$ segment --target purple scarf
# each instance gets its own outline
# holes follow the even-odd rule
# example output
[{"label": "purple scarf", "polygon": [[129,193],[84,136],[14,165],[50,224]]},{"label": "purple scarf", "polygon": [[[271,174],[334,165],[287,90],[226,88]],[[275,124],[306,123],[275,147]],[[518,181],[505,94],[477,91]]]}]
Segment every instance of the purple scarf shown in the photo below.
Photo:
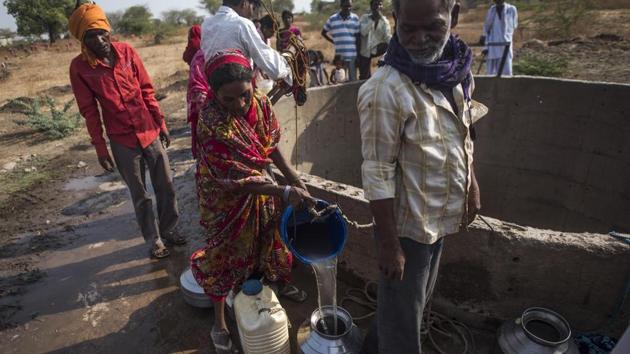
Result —
[{"label": "purple scarf", "polygon": [[379,66],[390,65],[407,76],[417,85],[424,83],[431,88],[441,90],[451,90],[462,83],[465,99],[470,101],[470,86],[472,77],[471,73],[472,57],[472,51],[462,40],[452,35],[449,38],[443,53],[439,60],[435,63],[423,65],[414,63],[405,49],[401,46],[396,35],[394,35],[389,44],[388,49],[383,59],[378,64]]}]

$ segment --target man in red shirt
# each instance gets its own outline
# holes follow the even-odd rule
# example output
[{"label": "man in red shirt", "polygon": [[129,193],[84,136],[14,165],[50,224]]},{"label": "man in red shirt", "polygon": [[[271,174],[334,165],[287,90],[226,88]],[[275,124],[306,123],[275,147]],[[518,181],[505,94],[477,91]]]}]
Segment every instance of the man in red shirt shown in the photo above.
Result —
[{"label": "man in red shirt", "polygon": [[[170,254],[164,244],[165,240],[177,245],[185,243],[185,239],[174,232],[179,215],[168,157],[161,143],[169,147],[170,138],[149,77],[138,54],[129,44],[111,41],[109,24],[103,11],[96,4],[86,3],[76,8],[69,20],[70,33],[82,43],[82,53],[73,60],[70,66],[70,78],[73,90],[80,112],[85,119],[92,143],[95,147],[100,165],[107,171],[113,172],[114,165],[103,137],[103,124],[106,130],[117,169],[130,190],[138,223],[146,243],[152,243],[152,255],[160,259]],[[156,197],[158,216],[154,214],[152,201],[145,187],[145,169],[149,170]]]}]

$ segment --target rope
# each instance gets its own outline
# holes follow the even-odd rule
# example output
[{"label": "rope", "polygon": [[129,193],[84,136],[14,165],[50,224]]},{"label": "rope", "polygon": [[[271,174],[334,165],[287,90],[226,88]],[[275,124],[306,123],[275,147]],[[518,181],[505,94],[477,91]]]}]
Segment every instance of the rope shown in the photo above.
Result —
[{"label": "rope", "polygon": [[308,209],[309,213],[314,217],[311,222],[316,222],[326,218],[336,211],[340,211],[339,212],[345,221],[345,222],[357,229],[363,229],[370,228],[374,226],[374,222],[367,224],[360,224],[357,222],[349,219],[342,211],[340,207],[336,204],[332,204],[321,210],[317,211],[314,207]]},{"label": "rope", "polygon": [[[306,101],[306,87],[309,62],[307,52],[307,48],[303,41],[292,33],[290,32],[287,47],[283,49],[281,54],[287,61],[287,63],[291,70],[293,77],[293,83],[291,91],[298,106],[302,106]],[[276,34],[276,41],[280,40],[279,26],[273,10],[273,4],[270,0],[268,5],[265,1],[261,1],[262,6],[272,19],[273,29]],[[278,84],[282,84],[281,80]]]},{"label": "rope", "polygon": [[[432,304],[430,300],[426,306],[423,315],[423,323],[421,331],[421,335],[426,336],[436,351],[441,354],[451,354],[440,347],[434,337],[437,334],[444,336],[452,343],[456,336],[460,338],[464,346],[462,354],[474,354],[476,350],[476,346],[472,332],[466,325],[461,322],[451,319],[444,315],[432,310]],[[371,281],[366,283],[363,289],[353,288],[347,290],[341,301],[340,306],[347,309],[343,304],[351,302],[359,305],[369,310],[366,314],[359,316],[351,316],[355,320],[362,320],[370,318],[376,313],[377,303],[376,297],[370,295],[369,288],[377,284]]]}]

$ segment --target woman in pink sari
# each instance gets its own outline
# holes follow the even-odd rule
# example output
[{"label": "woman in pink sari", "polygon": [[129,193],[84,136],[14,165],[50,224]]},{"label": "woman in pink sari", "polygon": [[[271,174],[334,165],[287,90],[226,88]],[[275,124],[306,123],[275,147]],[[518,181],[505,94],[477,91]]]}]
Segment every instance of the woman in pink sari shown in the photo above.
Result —
[{"label": "woman in pink sari", "polygon": [[[208,239],[207,246],[194,252],[190,260],[194,276],[214,303],[215,319],[211,335],[217,353],[231,353],[233,348],[225,320],[225,300],[230,290],[236,291],[241,284],[251,276],[263,277],[267,282],[287,284],[291,271],[292,255],[281,241],[278,229],[279,198],[297,207],[303,203],[310,204],[314,202],[301,181],[277,148],[280,137],[280,128],[268,98],[252,88],[253,71],[248,59],[238,50],[227,50],[219,53],[209,60],[205,71],[211,88],[207,103],[199,116],[196,138],[197,144],[197,172],[196,177],[201,223],[206,230]],[[268,171],[272,162],[291,184],[283,186],[277,185]]]}]

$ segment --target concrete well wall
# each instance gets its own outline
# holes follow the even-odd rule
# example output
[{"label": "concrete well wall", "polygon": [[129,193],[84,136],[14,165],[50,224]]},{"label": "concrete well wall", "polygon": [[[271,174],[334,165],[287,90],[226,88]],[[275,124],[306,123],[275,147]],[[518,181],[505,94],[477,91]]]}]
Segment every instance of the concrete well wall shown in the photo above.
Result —
[{"label": "concrete well wall", "polygon": [[[613,321],[608,322],[623,298],[625,288],[630,280],[630,246],[601,234],[583,233],[566,233],[523,226],[488,217],[484,217],[489,226],[478,219],[471,226],[468,232],[447,236],[440,266],[439,276],[433,303],[439,311],[476,326],[493,327],[506,320],[518,317],[524,309],[531,307],[547,307],[563,315],[575,330],[586,331],[602,328],[604,324],[611,324],[602,332],[619,336],[630,320],[630,301],[626,303]],[[365,224],[371,221],[369,203],[363,198],[361,189],[309,175],[302,175],[311,193],[316,197],[338,204],[344,213],[352,220]],[[378,279],[376,246],[370,229],[357,229],[349,227],[349,234],[345,248],[339,260],[340,268],[366,281],[374,281]]]},{"label": "concrete well wall", "polygon": [[[521,77],[499,79],[487,77],[478,77],[474,98],[490,107],[490,113],[475,125],[478,138],[475,144],[475,167],[482,192],[483,213],[500,219],[537,227],[574,232],[607,232],[613,229],[630,232],[630,98],[630,85],[595,83],[543,78]],[[361,188],[360,166],[361,162],[359,122],[356,106],[356,95],[361,82],[344,85],[308,90],[309,98],[305,106],[296,109],[292,99],[282,99],[275,108],[284,130],[281,148],[300,171]]]},{"label": "concrete well wall", "polygon": [[[475,98],[490,107],[490,113],[476,124],[477,136],[475,151],[476,170],[482,193],[483,214],[487,215],[493,230],[477,221],[467,234],[450,236],[447,240],[436,300],[458,310],[488,318],[505,319],[515,317],[527,306],[545,306],[559,311],[577,328],[583,330],[595,328],[604,322],[620,300],[624,288],[630,279],[630,246],[607,236],[609,229],[630,231],[630,93],[630,85],[624,85],[522,77],[503,79],[481,77],[476,79]],[[324,178],[310,177],[316,195],[327,200],[339,202],[350,217],[365,222],[370,220],[369,205],[362,197],[360,168],[361,162],[359,124],[356,108],[356,97],[360,82],[345,85],[309,90],[309,99],[305,106],[296,108],[291,98],[279,101],[275,108],[283,129],[280,148],[300,171]],[[352,231],[340,265],[367,280],[376,278],[376,261],[370,230]],[[626,303],[620,324],[627,325],[630,303]]]}]

